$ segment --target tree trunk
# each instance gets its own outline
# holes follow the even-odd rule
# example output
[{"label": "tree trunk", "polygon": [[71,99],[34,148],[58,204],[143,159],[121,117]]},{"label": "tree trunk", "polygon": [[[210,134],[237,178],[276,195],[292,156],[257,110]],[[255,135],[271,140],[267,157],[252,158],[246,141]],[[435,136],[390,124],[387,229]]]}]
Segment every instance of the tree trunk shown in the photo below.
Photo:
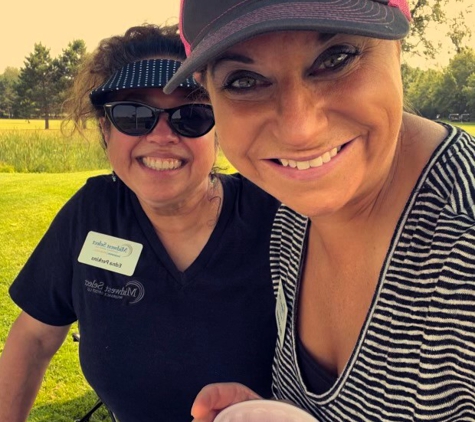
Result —
[{"label": "tree trunk", "polygon": [[45,130],[48,130],[49,128],[49,105],[45,96],[44,100],[44,104],[45,104],[44,108],[45,112],[44,111],[45,126]]}]

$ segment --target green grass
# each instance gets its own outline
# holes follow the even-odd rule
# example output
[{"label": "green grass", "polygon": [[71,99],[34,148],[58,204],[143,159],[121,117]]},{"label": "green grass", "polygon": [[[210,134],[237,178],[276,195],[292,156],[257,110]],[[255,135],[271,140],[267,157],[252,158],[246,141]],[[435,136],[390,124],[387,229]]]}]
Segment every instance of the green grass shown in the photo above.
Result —
[{"label": "green grass", "polygon": [[[40,121],[32,120],[29,125],[23,121],[13,120],[13,121],[2,119],[0,123],[0,172],[40,172],[55,173],[74,172],[108,168],[108,163],[104,152],[100,145],[99,132],[94,129],[86,130],[86,139],[77,134],[66,138],[59,129],[60,121],[52,121],[51,126],[57,128],[48,130],[38,128]],[[24,129],[30,125],[33,129]]]},{"label": "green grass", "polygon": [[[42,121],[31,120],[29,124],[23,120],[16,120],[0,119],[0,173],[56,173],[77,172],[109,168],[109,164],[100,143],[99,132],[95,129],[86,130],[86,139],[77,134],[71,137],[65,137],[59,129],[46,130],[38,129]],[[225,163],[225,172],[234,172],[235,170],[220,153],[218,160],[218,165]],[[60,128],[60,121],[51,121],[51,127]],[[24,129],[31,124],[32,130]]]},{"label": "green grass", "polygon": [[455,122],[451,124],[453,124],[463,129],[472,135],[475,136],[475,122],[463,123],[459,123]]},{"label": "green grass", "polygon": [[[48,227],[52,219],[60,208],[85,181],[89,177],[106,172],[107,170],[65,173],[4,173],[0,172],[0,336],[0,354],[11,324],[20,311],[10,299],[8,293],[9,286]],[[96,397],[83,377],[78,360],[78,345],[68,336],[65,342],[53,359],[47,373],[28,421],[35,422],[70,422],[82,415],[94,404]],[[234,169],[221,154],[217,163],[219,167],[227,168],[227,172],[233,172]],[[101,410],[91,418],[91,422],[107,420],[106,412]],[[475,123],[458,124],[475,136]],[[5,132],[4,121],[0,121],[0,142]],[[11,128],[15,132],[25,128]],[[76,331],[78,326],[74,325],[71,331]]]},{"label": "green grass", "polygon": [[[33,130],[44,129],[44,120],[38,120],[34,119],[30,120],[22,119],[0,119],[0,131],[7,130]],[[49,126],[51,130],[56,130],[60,129],[61,120],[49,120]]]},{"label": "green grass", "polygon": [[[0,337],[0,352],[1,354],[10,327],[20,311],[11,300],[7,290],[60,208],[84,183],[88,177],[108,172],[105,170],[76,173],[0,173]],[[78,359],[78,345],[68,336],[64,344],[53,358],[28,421],[37,422],[70,422],[82,415],[94,404],[96,397],[82,375]],[[108,420],[106,411],[99,411],[92,417],[90,422]],[[226,159],[220,154],[217,165],[222,168],[228,167],[227,172],[232,172],[233,168],[227,164]],[[71,331],[77,331],[76,323]]]},{"label": "green grass", "polygon": [[[105,172],[101,171],[61,174],[0,174],[0,290],[0,353],[11,324],[20,311],[8,296],[8,288],[47,228],[57,211],[84,182],[87,178]],[[50,368],[47,372],[42,386],[28,421],[39,422],[70,422],[84,413],[92,406],[96,398],[82,375],[78,360],[78,345],[68,336],[65,342],[53,359]],[[107,420],[105,412],[98,412],[90,422]],[[77,326],[73,326],[72,331],[77,330]]]}]

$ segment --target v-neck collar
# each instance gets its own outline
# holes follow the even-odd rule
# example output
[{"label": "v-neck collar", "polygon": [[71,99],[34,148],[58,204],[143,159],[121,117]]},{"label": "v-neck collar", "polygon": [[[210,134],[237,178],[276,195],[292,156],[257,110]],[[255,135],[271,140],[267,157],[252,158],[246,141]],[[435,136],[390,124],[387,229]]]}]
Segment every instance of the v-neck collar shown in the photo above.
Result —
[{"label": "v-neck collar", "polygon": [[[372,327],[374,316],[378,309],[382,292],[386,284],[386,277],[389,271],[396,269],[393,262],[394,255],[399,246],[400,240],[406,229],[406,223],[410,217],[424,185],[434,168],[441,158],[457,139],[458,129],[448,125],[444,125],[448,132],[445,138],[434,151],[421,173],[399,218],[380,272],[374,294],[356,343],[346,365],[333,386],[323,394],[315,394],[305,389],[305,393],[313,399],[323,404],[335,399],[344,387],[356,364],[361,351],[367,346],[367,335]],[[295,253],[300,253],[299,268],[295,281],[295,295],[291,304],[293,310],[291,322],[292,326],[292,340],[291,344],[292,352],[296,357],[296,347],[298,308],[302,273],[305,260],[310,224],[310,220],[305,217],[305,232],[300,245],[301,249]],[[301,367],[296,367],[301,386],[305,386],[302,380]]]},{"label": "v-neck collar", "polygon": [[130,198],[134,212],[139,224],[150,247],[171,276],[176,282],[178,286],[182,288],[189,284],[196,275],[204,269],[215,252],[219,240],[223,234],[233,210],[235,193],[233,191],[234,187],[232,183],[226,183],[226,177],[220,178],[223,188],[223,197],[221,211],[217,223],[212,232],[207,242],[198,256],[188,268],[184,271],[179,271],[157,235],[153,226],[140,204],[139,200],[133,192],[129,190],[130,194]]}]

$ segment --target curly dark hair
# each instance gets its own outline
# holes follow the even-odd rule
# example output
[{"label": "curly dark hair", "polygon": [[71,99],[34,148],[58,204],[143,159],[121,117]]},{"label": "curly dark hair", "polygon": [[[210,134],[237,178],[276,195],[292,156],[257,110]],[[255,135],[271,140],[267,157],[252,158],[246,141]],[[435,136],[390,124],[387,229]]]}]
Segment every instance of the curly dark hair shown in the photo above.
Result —
[{"label": "curly dark hair", "polygon": [[[102,40],[94,51],[86,58],[77,75],[67,100],[64,104],[64,109],[67,114],[66,127],[68,122],[73,122],[72,132],[77,131],[82,134],[87,120],[91,118],[99,119],[104,116],[103,108],[96,108],[90,103],[89,95],[92,90],[101,85],[114,73],[126,64],[140,60],[159,57],[180,60],[186,59],[185,50],[179,36],[178,25],[160,26],[149,24],[131,27],[122,35],[110,37]],[[195,93],[195,99],[207,98],[205,92]]]}]

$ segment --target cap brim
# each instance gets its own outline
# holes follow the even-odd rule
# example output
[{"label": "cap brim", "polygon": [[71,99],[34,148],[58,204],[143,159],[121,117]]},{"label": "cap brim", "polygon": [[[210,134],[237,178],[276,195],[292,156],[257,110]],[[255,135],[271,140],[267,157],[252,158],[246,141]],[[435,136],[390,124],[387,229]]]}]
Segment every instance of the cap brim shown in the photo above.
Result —
[{"label": "cap brim", "polygon": [[228,23],[216,31],[205,36],[194,49],[175,74],[165,86],[163,92],[168,94],[174,91],[180,84],[184,80],[195,72],[205,67],[209,62],[234,45],[258,35],[276,31],[303,30],[314,31],[324,33],[343,33],[383,39],[396,40],[404,38],[409,31],[409,22],[405,15],[398,8],[364,0],[337,0],[333,2],[318,3],[314,2],[300,3],[297,9],[294,2],[287,4],[283,3],[270,12],[269,8],[262,8],[242,16]]},{"label": "cap brim", "polygon": [[[101,106],[110,99],[112,94],[124,90],[150,88],[163,88],[177,72],[181,64],[179,60],[161,59],[145,59],[132,62],[126,64],[111,75],[108,80],[101,85],[95,88],[90,94],[90,100],[93,105],[97,107]],[[201,86],[192,78],[184,77],[177,85],[189,89],[196,89]]]}]

